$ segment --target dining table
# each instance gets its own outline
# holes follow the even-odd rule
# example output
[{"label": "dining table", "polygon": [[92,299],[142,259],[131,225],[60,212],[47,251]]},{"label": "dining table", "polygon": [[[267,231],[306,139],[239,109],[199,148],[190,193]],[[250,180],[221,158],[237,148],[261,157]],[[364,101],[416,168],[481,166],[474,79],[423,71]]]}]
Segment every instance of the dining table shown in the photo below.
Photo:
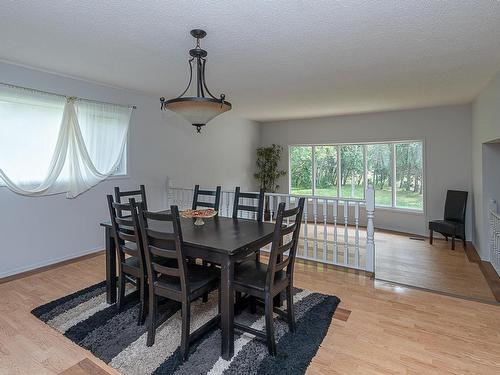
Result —
[{"label": "dining table", "polygon": [[[194,219],[181,218],[181,227],[183,239],[183,249],[185,257],[198,258],[220,266],[221,278],[220,288],[221,310],[220,326],[222,339],[221,352],[222,358],[228,360],[234,355],[234,295],[233,284],[235,264],[272,241],[274,230],[274,223],[260,222],[254,220],[229,218],[216,216],[213,218],[204,220],[204,225],[194,225]],[[115,244],[110,221],[100,223],[105,231],[106,255],[106,290],[107,302],[111,304],[116,302],[117,287],[116,268],[116,255]],[[154,221],[150,223],[150,228],[161,231],[172,231],[171,223]],[[170,211],[158,211],[165,214]]]}]

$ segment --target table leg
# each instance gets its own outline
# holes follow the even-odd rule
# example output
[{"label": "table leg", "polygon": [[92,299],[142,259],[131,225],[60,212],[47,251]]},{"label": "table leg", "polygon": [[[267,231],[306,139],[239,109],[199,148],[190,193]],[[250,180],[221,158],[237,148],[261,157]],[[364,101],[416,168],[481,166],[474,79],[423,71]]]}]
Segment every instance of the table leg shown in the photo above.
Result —
[{"label": "table leg", "polygon": [[106,299],[108,304],[112,304],[116,302],[117,285],[116,284],[116,261],[115,242],[114,238],[111,233],[111,229],[107,227],[105,229],[106,259]]},{"label": "table leg", "polygon": [[222,342],[222,358],[229,361],[234,353],[234,292],[233,288],[234,264],[230,258],[221,264],[221,286],[220,290],[221,296],[221,320]]}]

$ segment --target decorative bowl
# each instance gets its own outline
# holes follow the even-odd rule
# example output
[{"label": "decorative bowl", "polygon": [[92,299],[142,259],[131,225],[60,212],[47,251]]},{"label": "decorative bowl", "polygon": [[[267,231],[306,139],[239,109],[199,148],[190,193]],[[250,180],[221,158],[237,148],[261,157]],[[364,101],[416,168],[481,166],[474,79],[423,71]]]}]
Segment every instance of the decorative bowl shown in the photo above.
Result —
[{"label": "decorative bowl", "polygon": [[202,209],[194,210],[190,209],[186,210],[180,212],[180,216],[184,218],[194,218],[196,219],[194,223],[195,225],[199,226],[204,225],[204,223],[203,219],[207,219],[216,216],[218,212],[215,210],[210,208],[208,209]]}]

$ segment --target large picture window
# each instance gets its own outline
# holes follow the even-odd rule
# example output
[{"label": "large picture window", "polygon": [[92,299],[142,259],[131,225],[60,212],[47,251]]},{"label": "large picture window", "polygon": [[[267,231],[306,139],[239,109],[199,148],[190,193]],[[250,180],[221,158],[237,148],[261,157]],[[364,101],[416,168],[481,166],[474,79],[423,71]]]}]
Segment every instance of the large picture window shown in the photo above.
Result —
[{"label": "large picture window", "polygon": [[421,212],[423,208],[424,173],[423,168],[423,141],[418,141],[354,144],[310,145],[304,145],[290,146],[289,152],[290,158],[290,194],[330,197],[339,197],[363,199],[367,182],[375,188],[375,202],[377,206],[416,210]]}]

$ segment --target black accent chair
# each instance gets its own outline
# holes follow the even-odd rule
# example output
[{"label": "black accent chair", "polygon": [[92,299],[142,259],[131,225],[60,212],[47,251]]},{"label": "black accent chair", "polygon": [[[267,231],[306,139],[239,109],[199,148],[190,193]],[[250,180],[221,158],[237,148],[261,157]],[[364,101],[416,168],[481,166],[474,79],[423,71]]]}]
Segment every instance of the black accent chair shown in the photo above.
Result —
[{"label": "black accent chair", "polygon": [[[126,191],[120,191],[120,187],[114,187],[115,202],[120,203],[122,203],[122,198],[130,198],[130,197],[134,198],[137,202],[141,202],[145,210],[147,210],[148,209],[146,196],[145,186],[140,184],[139,189],[140,190]],[[122,212],[118,211],[118,216],[122,217]],[[137,199],[135,198],[140,198],[141,199]]]},{"label": "black accent chair", "polygon": [[447,190],[444,213],[444,220],[434,220],[429,222],[430,240],[431,245],[433,242],[433,232],[435,231],[445,236],[447,241],[450,236],[452,239],[452,250],[455,250],[455,238],[462,239],[464,248],[466,247],[465,222],[468,191]]},{"label": "black accent chair", "polygon": [[[220,300],[219,304],[219,314],[194,332],[190,334],[191,302],[205,294],[219,287],[220,272],[216,267],[208,268],[187,262],[183,252],[183,243],[179,215],[177,206],[170,206],[171,214],[154,213],[146,211],[139,205],[138,222],[137,224],[140,228],[146,262],[147,273],[149,282],[149,323],[147,339],[147,347],[154,344],[157,325],[157,307],[158,297],[164,297],[181,303],[182,322],[181,345],[181,355],[183,360],[187,359],[189,352],[189,344],[198,338],[220,322]],[[161,222],[167,228],[171,225],[171,231],[159,231],[150,227],[150,222]],[[162,259],[174,261],[167,266],[158,261]]]},{"label": "black accent chair", "polygon": [[[235,328],[252,334],[259,338],[267,341],[268,349],[271,355],[276,355],[276,346],[274,332],[273,311],[286,318],[291,332],[295,332],[295,323],[293,299],[293,273],[305,198],[300,198],[296,208],[285,210],[285,202],[279,204],[271,250],[268,264],[261,263],[252,259],[236,264],[234,278],[234,291],[245,293],[258,299],[264,301],[266,322],[266,334],[250,327],[236,322],[234,324]],[[274,297],[286,290],[287,303],[286,312],[274,307]],[[294,217],[293,224],[283,227],[284,219]],[[284,240],[288,238],[291,233],[291,240],[283,244]]]},{"label": "black accent chair", "polygon": [[[198,207],[208,208],[212,208],[217,211],[219,210],[220,201],[221,193],[221,186],[217,186],[215,191],[205,190],[200,190],[199,185],[195,185],[193,200],[192,207],[193,210],[198,209]],[[199,198],[201,196],[214,196],[215,198],[214,202],[200,201]]]},{"label": "black accent chair", "polygon": [[[133,197],[129,203],[118,203],[113,201],[112,195],[107,195],[107,198],[111,221],[113,235],[115,240],[117,257],[119,266],[118,275],[118,292],[117,305],[118,311],[121,311],[125,297],[125,283],[128,281],[136,285],[139,292],[140,306],[140,311],[138,319],[138,326],[144,322],[146,313],[145,298],[146,271],[144,264],[144,258],[140,236],[140,233],[134,229],[134,222],[133,218],[137,204],[142,205],[141,203],[135,203]],[[122,212],[127,212],[130,214],[123,217]]]}]

